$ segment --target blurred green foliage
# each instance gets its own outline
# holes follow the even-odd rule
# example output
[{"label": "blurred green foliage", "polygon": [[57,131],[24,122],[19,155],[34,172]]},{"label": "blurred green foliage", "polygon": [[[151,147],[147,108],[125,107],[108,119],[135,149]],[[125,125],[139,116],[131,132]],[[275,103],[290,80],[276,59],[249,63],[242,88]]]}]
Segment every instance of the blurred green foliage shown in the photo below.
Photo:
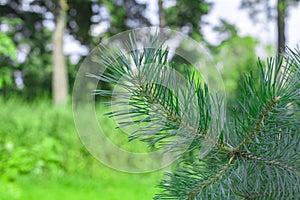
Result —
[{"label": "blurred green foliage", "polygon": [[[52,78],[52,35],[57,13],[55,8],[58,6],[58,0],[32,1],[27,1],[11,0],[1,2],[0,11],[1,15],[0,22],[0,32],[1,36],[0,47],[0,95],[7,97],[12,95],[16,95],[28,100],[32,100],[41,96],[51,96]],[[99,39],[101,39],[131,28],[150,25],[149,19],[144,16],[145,4],[134,0],[119,1],[117,0],[108,1],[104,0],[87,1],[81,0],[70,0],[68,3],[68,15],[66,35],[73,38],[87,49],[90,49],[99,43]],[[68,70],[70,90],[72,92],[72,87],[78,67],[70,62],[70,57],[66,54],[66,59],[68,66]],[[13,84],[16,67],[21,74],[24,85],[21,89],[15,84]],[[103,24],[103,33],[97,36],[91,34],[93,26]],[[18,53],[18,59],[14,56],[2,62],[3,54],[8,56],[16,55],[16,49]],[[78,56],[84,57],[79,49]],[[76,49],[71,50],[76,52]]]},{"label": "blurred green foliage", "polygon": [[17,50],[15,45],[12,39],[5,34],[1,33],[0,36],[0,53],[2,56],[6,56],[11,58],[12,60],[16,60],[16,50]]},{"label": "blurred green foliage", "polygon": [[[78,148],[80,143],[77,140],[74,127],[73,128],[72,116],[67,115],[65,109],[48,109],[52,102],[37,102],[30,104],[23,102],[19,102],[17,99],[13,100],[5,101],[1,99],[0,105],[6,105],[2,107],[0,114],[1,121],[0,122],[0,145],[2,153],[0,159],[0,177],[9,180],[14,180],[19,174],[40,173],[51,173],[66,169],[65,163],[74,149]],[[75,148],[65,149],[61,148],[66,145],[70,148],[70,143],[76,145]]]},{"label": "blurred green foliage", "polygon": [[181,0],[177,0],[175,5],[169,7],[165,9],[165,19],[166,23],[169,27],[177,29],[178,28],[186,34],[190,36],[194,39],[201,40],[203,40],[202,33],[202,26],[204,23],[203,16],[207,15],[211,9],[212,3],[206,0],[189,1]]},{"label": "blurred green foliage", "polygon": [[[5,106],[1,109],[0,116],[1,119],[0,124],[0,145],[2,153],[0,157],[0,177],[13,181],[15,177],[21,174],[42,173],[49,174],[65,172],[70,173],[79,172],[86,169],[90,170],[94,161],[85,148],[81,143],[77,134],[72,114],[72,109],[70,105],[53,108],[50,100],[36,100],[30,103],[16,99],[4,100],[0,98],[0,104]],[[105,122],[104,130],[110,133],[112,139],[117,145],[121,145],[127,143],[127,136],[117,137],[123,133],[119,130],[115,130],[115,133],[111,131],[116,126],[111,120],[103,119]],[[99,116],[108,111],[107,108],[98,107],[101,112]]]},{"label": "blurred green foliage", "polygon": [[[52,54],[51,40],[52,32],[48,27],[55,21],[57,1],[34,1],[28,4],[30,9],[23,9],[22,5],[27,3],[14,0],[3,3],[0,10],[3,15],[0,24],[6,24],[8,31],[1,33],[0,43],[2,47],[0,50],[0,54],[6,55],[5,62],[0,62],[0,95],[7,97],[13,95],[17,95],[25,99],[30,100],[42,97],[51,97],[52,67]],[[102,39],[128,29],[150,25],[149,19],[145,17],[144,12],[146,8],[146,4],[135,0],[118,1],[118,0],[109,1],[103,0],[93,1],[71,0],[67,2],[69,7],[67,30],[68,34],[89,49],[98,44],[98,39]],[[240,37],[237,33],[237,29],[222,19],[222,25],[214,30],[220,33],[218,35],[228,35],[224,38],[220,40],[220,45],[209,47],[218,66],[222,66],[221,70],[228,93],[233,94],[229,96],[231,100],[235,98],[239,79],[244,72],[251,70],[256,64],[255,50],[257,43],[255,39],[248,37]],[[179,29],[196,40],[203,41],[201,29],[205,23],[203,16],[208,14],[213,4],[205,0],[191,2],[177,1],[164,10],[166,25],[171,28]],[[69,91],[71,91],[79,65],[71,63],[69,56],[66,56],[68,70],[69,86]],[[14,73],[17,69],[20,72],[24,83],[24,88],[18,88],[14,82]],[[92,36],[91,31],[95,24],[102,24],[104,32],[97,36]],[[22,58],[16,61],[16,53],[17,49]],[[182,62],[175,56],[174,60],[176,64]],[[109,85],[101,84],[107,89]],[[182,68],[177,70],[182,72]]]},{"label": "blurred green foliage", "polygon": [[0,71],[0,75],[1,73],[0,80],[0,89],[6,86],[9,86],[13,84],[13,70],[11,66],[10,66],[12,62],[16,61],[16,54],[17,48],[12,39],[8,36],[6,34],[0,33],[0,66],[1,64]]},{"label": "blurred green foliage", "polygon": [[[12,98],[8,100],[0,99],[1,108],[0,115],[0,199],[56,199],[61,197],[68,197],[68,199],[99,199],[118,199],[119,195],[123,194],[124,199],[151,199],[155,192],[155,185],[161,177],[161,172],[157,172],[153,174],[135,175],[125,174],[103,166],[90,155],[80,141],[76,131],[73,119],[71,106],[69,105],[53,108],[50,100],[45,99],[36,100],[30,103],[24,101],[16,98]],[[103,119],[103,113],[110,110],[101,106],[97,106],[96,109],[100,120],[104,120],[102,128],[109,133],[111,139],[116,145],[128,150],[139,152],[145,152],[145,144],[138,142],[132,144],[128,144],[126,135],[120,130],[114,129],[115,123],[108,119]],[[107,158],[113,162],[130,162],[129,158],[119,158],[109,152],[108,151]]]},{"label": "blurred green foliage", "polygon": [[223,38],[221,43],[217,46],[211,48],[216,65],[219,70],[221,74],[227,95],[227,101],[231,104],[235,102],[239,94],[239,85],[241,81],[244,74],[249,72],[256,73],[256,65],[257,59],[256,52],[256,48],[259,43],[257,39],[247,36],[243,37],[239,35],[236,27],[224,20],[222,20],[222,24],[214,29],[219,32],[219,36]]},{"label": "blurred green foliage", "polygon": [[217,49],[219,53],[215,58],[217,62],[217,66],[220,67],[221,74],[223,78],[225,88],[228,94],[231,94],[228,97],[229,100],[236,98],[238,86],[243,74],[250,71],[254,71],[256,64],[256,55],[255,50],[257,42],[256,40],[250,37],[239,37],[237,36],[223,42]]}]

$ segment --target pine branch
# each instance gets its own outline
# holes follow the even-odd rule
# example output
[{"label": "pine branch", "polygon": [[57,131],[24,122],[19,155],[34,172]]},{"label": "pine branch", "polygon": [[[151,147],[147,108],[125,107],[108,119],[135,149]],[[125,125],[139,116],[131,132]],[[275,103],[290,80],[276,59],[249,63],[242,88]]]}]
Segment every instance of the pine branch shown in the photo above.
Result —
[{"label": "pine branch", "polygon": [[243,198],[243,200],[249,200],[254,199],[265,198],[270,197],[268,198],[272,197],[271,194],[267,193],[257,193],[249,194],[245,194],[239,191],[233,190],[234,193]]},{"label": "pine branch", "polygon": [[248,200],[255,199],[265,198],[270,197],[268,198],[272,197],[272,195],[267,193],[258,193],[254,194],[250,194],[245,196],[244,200]]},{"label": "pine branch", "polygon": [[[169,151],[187,149],[178,156],[178,163],[175,171],[167,174],[168,178],[161,183],[162,193],[154,198],[159,199],[284,199],[295,199],[300,192],[300,176],[299,172],[300,158],[299,152],[300,146],[299,120],[300,114],[300,52],[287,49],[288,55],[280,59],[274,58],[269,60],[265,63],[259,60],[258,65],[259,76],[258,80],[251,74],[244,77],[244,81],[241,85],[242,96],[239,100],[239,106],[235,109],[231,118],[227,120],[224,129],[218,130],[213,123],[220,123],[212,120],[212,107],[218,107],[221,99],[213,99],[206,84],[196,79],[193,74],[187,73],[187,81],[180,79],[173,65],[167,61],[168,50],[163,48],[157,37],[153,37],[143,50],[129,51],[129,56],[119,52],[112,53],[112,56],[104,54],[103,59],[107,67],[108,73],[97,76],[91,75],[102,81],[119,86],[124,90],[114,91],[99,90],[94,92],[113,97],[112,105],[128,105],[130,108],[123,108],[107,114],[119,120],[120,127],[138,124],[140,128],[132,133],[129,138],[136,139],[146,142],[151,146],[164,147]],[[211,151],[204,157],[198,156],[205,143],[211,146]],[[132,36],[127,49],[136,49],[135,40]],[[214,130],[219,137],[213,138],[207,133]],[[180,136],[180,141],[176,141],[176,136]]]},{"label": "pine branch", "polygon": [[277,160],[269,160],[265,158],[255,155],[248,153],[243,152],[238,155],[246,159],[254,160],[256,162],[260,162],[266,165],[270,165],[276,167],[282,168],[282,169],[290,171],[296,174],[300,175],[300,170],[295,168],[295,167],[289,165]]},{"label": "pine branch", "polygon": [[222,166],[221,170],[217,171],[217,173],[213,174],[210,178],[203,183],[198,186],[190,192],[187,195],[187,199],[194,199],[197,194],[204,188],[209,186],[220,178],[226,171],[231,165],[233,163],[235,155],[232,155],[227,163],[223,166]]},{"label": "pine branch", "polygon": [[257,120],[254,126],[246,135],[244,140],[234,149],[234,153],[237,152],[239,152],[243,146],[247,144],[254,136],[255,134],[261,130],[261,126],[264,124],[264,120],[269,117],[269,112],[271,112],[274,107],[276,107],[277,102],[280,100],[280,96],[279,96],[270,100],[262,111],[260,115],[257,118]]},{"label": "pine branch", "polygon": [[[157,143],[160,145],[168,143],[167,139],[176,135],[181,135],[186,139],[188,144],[195,137],[200,138],[204,138],[206,134],[207,126],[210,120],[210,104],[208,90],[207,86],[194,78],[193,74],[188,75],[188,81],[182,79],[174,70],[171,64],[166,61],[168,50],[162,50],[158,40],[154,37],[150,41],[146,48],[141,51],[130,51],[130,58],[120,52],[110,55],[102,54],[109,73],[97,75],[91,75],[105,82],[114,84],[122,87],[126,91],[114,91],[98,90],[94,93],[107,96],[112,95],[118,100],[111,103],[115,105],[124,105],[128,104],[134,108],[128,110],[124,109],[112,112],[106,115],[117,118],[119,120],[123,120],[135,118],[133,121],[122,121],[120,127],[129,126],[136,124],[146,124],[140,129],[131,133],[130,140],[137,139],[147,142],[151,147]],[[134,49],[134,38],[132,37],[131,45],[129,45],[128,49]],[[135,69],[132,65],[131,60],[134,60]],[[199,116],[198,110],[201,111]],[[177,131],[172,133],[171,130]]]}]

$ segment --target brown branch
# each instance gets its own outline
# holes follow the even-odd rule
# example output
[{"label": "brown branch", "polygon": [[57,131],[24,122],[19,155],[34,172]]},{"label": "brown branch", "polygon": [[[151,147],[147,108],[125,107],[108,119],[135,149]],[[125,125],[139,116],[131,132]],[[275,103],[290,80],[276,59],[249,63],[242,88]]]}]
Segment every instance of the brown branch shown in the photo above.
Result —
[{"label": "brown branch", "polygon": [[192,199],[204,188],[210,185],[219,179],[227,170],[232,164],[234,160],[235,156],[236,155],[232,155],[230,158],[228,163],[226,164],[210,178],[207,180],[202,184],[198,186],[193,190],[189,193],[188,192],[187,197],[188,199],[192,198]]},{"label": "brown branch", "polygon": [[233,148],[230,144],[226,143],[222,144],[218,144],[216,140],[215,142],[212,138],[208,137],[207,133],[199,130],[196,130],[197,128],[190,126],[188,122],[184,121],[178,117],[177,113],[175,113],[169,108],[164,106],[160,99],[157,99],[153,93],[153,84],[151,84],[150,89],[146,89],[150,87],[148,86],[145,87],[141,82],[138,82],[137,85],[139,92],[144,94],[143,98],[144,97],[146,101],[149,100],[153,105],[157,104],[161,106],[160,110],[161,110],[166,114],[167,118],[171,119],[176,125],[176,126],[181,127],[188,131],[189,132],[194,132],[196,136],[211,144],[213,146],[217,145],[216,146],[226,152],[232,152]]},{"label": "brown branch", "polygon": [[251,194],[245,197],[243,200],[248,200],[260,198],[265,197],[269,197],[272,195],[268,193],[254,193],[256,194]]},{"label": "brown branch", "polygon": [[245,200],[249,200],[258,198],[267,197],[271,197],[271,193],[257,193],[249,194],[245,194],[239,191],[235,190],[232,191],[237,195],[244,198],[242,199]]},{"label": "brown branch", "polygon": [[289,165],[276,160],[270,160],[260,157],[259,156],[248,153],[242,152],[244,153],[237,154],[244,158],[253,160],[257,162],[261,162],[267,165],[271,165],[282,168],[282,169],[289,170],[297,174],[300,174],[300,171],[292,166]]},{"label": "brown branch", "polygon": [[257,132],[259,132],[262,126],[263,122],[265,118],[269,117],[269,112],[275,107],[277,103],[280,99],[280,96],[279,96],[277,97],[276,97],[270,101],[269,101],[267,105],[261,114],[262,115],[259,115],[258,119],[254,126],[247,134],[244,140],[235,148],[234,152],[239,152],[243,146],[249,142],[254,136]]}]

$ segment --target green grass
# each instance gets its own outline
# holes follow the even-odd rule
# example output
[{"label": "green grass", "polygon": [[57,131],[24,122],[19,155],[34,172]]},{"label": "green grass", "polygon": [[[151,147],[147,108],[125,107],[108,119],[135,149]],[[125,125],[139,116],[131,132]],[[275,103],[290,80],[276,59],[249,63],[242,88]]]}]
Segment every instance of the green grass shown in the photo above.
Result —
[{"label": "green grass", "polygon": [[[73,200],[88,199],[109,200],[120,199],[125,200],[146,199],[152,199],[157,190],[156,186],[162,178],[162,171],[145,174],[131,174],[119,172],[104,166],[93,158],[87,151],[78,138],[75,126],[73,121],[72,110],[70,105],[53,108],[50,100],[40,100],[30,103],[21,101],[17,99],[4,100],[0,98],[0,184],[0,200],[26,199],[35,200],[62,199]],[[128,146],[127,135],[118,130],[114,129],[116,123],[100,116],[109,109],[99,107],[100,112],[98,114],[99,120],[103,120],[105,125],[102,129],[111,135],[107,135],[117,145],[128,150],[132,150],[138,152],[144,152],[145,148],[145,144],[137,141]]]},{"label": "green grass", "polygon": [[102,169],[106,172],[96,177],[87,176],[76,174],[71,175],[67,174],[61,176],[49,177],[26,176],[18,178],[16,182],[12,183],[2,182],[0,188],[0,199],[6,200],[15,199],[46,200],[60,199],[65,200],[91,200],[95,199],[102,200],[117,200],[121,199],[126,200],[137,200],[144,199],[142,200],[152,199],[157,190],[155,186],[160,178],[162,172],[158,172],[150,174],[127,174],[103,168]]}]

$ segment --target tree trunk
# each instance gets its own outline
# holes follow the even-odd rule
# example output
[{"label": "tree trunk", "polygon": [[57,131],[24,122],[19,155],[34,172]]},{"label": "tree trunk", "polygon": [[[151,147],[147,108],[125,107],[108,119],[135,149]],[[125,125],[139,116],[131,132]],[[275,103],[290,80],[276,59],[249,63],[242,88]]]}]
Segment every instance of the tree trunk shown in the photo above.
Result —
[{"label": "tree trunk", "polygon": [[67,6],[66,0],[59,0],[59,6],[57,6],[56,26],[55,31],[54,30],[52,41],[53,39],[53,64],[52,85],[53,101],[55,105],[57,105],[67,101],[68,95],[68,79],[66,66],[65,59],[63,52],[63,38],[65,30],[68,5]]},{"label": "tree trunk", "polygon": [[160,27],[164,27],[165,25],[164,8],[163,10],[163,0],[158,0],[159,15],[159,25]]},{"label": "tree trunk", "polygon": [[285,22],[287,7],[288,6],[286,0],[277,0],[277,37],[277,50],[279,54],[284,53],[285,51],[286,42],[285,33]]}]

